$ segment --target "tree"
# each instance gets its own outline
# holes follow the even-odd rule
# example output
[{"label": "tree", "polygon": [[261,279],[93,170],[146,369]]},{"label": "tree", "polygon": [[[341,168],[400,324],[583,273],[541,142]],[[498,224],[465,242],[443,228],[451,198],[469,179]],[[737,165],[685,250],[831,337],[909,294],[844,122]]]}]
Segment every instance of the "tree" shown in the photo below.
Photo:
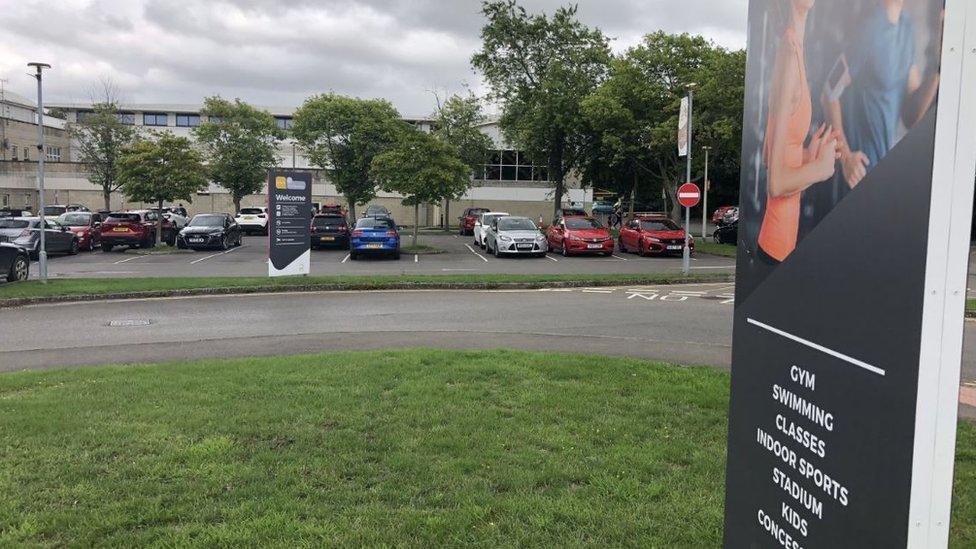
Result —
[{"label": "tree", "polygon": [[118,162],[124,148],[136,138],[137,134],[134,127],[123,122],[119,107],[118,93],[111,81],[101,80],[101,89],[93,88],[93,100],[98,93],[98,98],[93,101],[93,109],[78,122],[69,125],[68,131],[76,143],[80,162],[86,165],[89,181],[101,188],[105,210],[111,210],[111,195],[120,188],[118,177]]},{"label": "tree", "polygon": [[305,151],[311,163],[325,170],[338,190],[347,200],[351,219],[356,219],[356,206],[366,204],[376,196],[376,184],[370,171],[373,158],[395,145],[398,135],[406,126],[393,106],[385,100],[368,100],[346,97],[334,94],[324,94],[309,98],[294,116],[293,134]]},{"label": "tree", "polygon": [[372,176],[385,191],[398,193],[406,197],[402,203],[414,206],[415,218],[412,241],[417,246],[419,222],[419,205],[434,203],[459,198],[469,187],[471,174],[470,167],[460,159],[458,150],[426,133],[405,128],[394,148],[373,158],[371,168]]},{"label": "tree", "polygon": [[[442,103],[438,100],[437,112],[435,116],[433,135],[438,139],[454,147],[458,154],[458,158],[469,167],[469,173],[474,173],[483,168],[489,150],[493,148],[493,143],[490,137],[481,131],[480,127],[485,121],[480,100],[470,92],[467,96],[453,95]],[[445,228],[447,228],[450,212],[450,199],[446,199],[444,216]]]},{"label": "tree", "polygon": [[[189,139],[165,133],[155,136],[151,139],[137,141],[124,149],[118,161],[118,182],[123,193],[132,201],[152,203],[161,209],[165,203],[180,200],[191,202],[193,194],[205,188],[208,183],[206,170],[200,153],[194,149]],[[159,216],[156,234],[157,243],[162,235],[162,216]]]},{"label": "tree", "polygon": [[500,123],[507,140],[522,149],[532,158],[547,165],[550,179],[554,184],[554,217],[561,206],[567,173],[578,167],[584,139],[581,101],[598,86],[608,73],[611,55],[607,39],[598,29],[591,29],[578,22],[576,7],[559,8],[550,18],[544,15],[531,15],[514,0],[494,0],[483,2],[482,11],[487,20],[481,34],[483,48],[472,59],[473,65],[482,72],[492,91],[491,97],[502,102],[503,112]]},{"label": "tree", "polygon": [[261,190],[266,182],[268,170],[277,166],[277,153],[280,140],[283,136],[271,114],[257,109],[238,99],[231,101],[215,96],[206,99],[201,113],[209,118],[193,131],[206,154],[211,180],[229,191],[232,197],[236,213],[240,211],[242,199]]}]

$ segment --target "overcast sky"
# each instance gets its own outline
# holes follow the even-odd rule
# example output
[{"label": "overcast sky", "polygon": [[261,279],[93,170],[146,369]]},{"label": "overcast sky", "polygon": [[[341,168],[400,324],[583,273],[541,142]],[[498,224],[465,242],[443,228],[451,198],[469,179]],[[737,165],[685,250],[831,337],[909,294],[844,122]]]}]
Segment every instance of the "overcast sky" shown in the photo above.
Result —
[{"label": "overcast sky", "polygon": [[[50,0],[10,0],[0,10],[0,77],[7,89],[34,98],[34,81],[25,74],[28,61],[44,61],[54,66],[45,79],[45,97],[52,101],[88,101],[92,84],[102,77],[111,77],[127,102],[199,103],[206,95],[236,96],[261,106],[298,106],[308,95],[330,91],[363,97],[387,97],[405,115],[428,115],[434,106],[431,91],[454,92],[466,84],[480,91],[480,78],[470,69],[470,57],[478,48],[482,20],[479,0]],[[642,35],[659,29],[700,33],[727,47],[744,48],[747,0],[583,0],[578,3],[582,22],[602,28],[619,52],[637,43]],[[528,10],[549,12],[566,3],[554,0],[522,0]]]}]

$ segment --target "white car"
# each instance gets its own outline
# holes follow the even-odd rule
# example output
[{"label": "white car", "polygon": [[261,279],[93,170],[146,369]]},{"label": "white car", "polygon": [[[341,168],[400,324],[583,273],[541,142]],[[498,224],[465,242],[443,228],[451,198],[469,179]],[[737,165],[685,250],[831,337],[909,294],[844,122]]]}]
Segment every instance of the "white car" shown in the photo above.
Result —
[{"label": "white car", "polygon": [[235,221],[241,228],[244,233],[250,233],[267,234],[268,220],[267,207],[251,207],[249,208],[242,208],[239,213],[235,216]]},{"label": "white car", "polygon": [[505,255],[528,255],[536,257],[544,257],[548,251],[547,239],[531,219],[524,217],[506,216],[492,219],[485,236],[486,250],[498,257]]},{"label": "white car", "polygon": [[178,213],[171,211],[162,213],[163,217],[174,224],[177,230],[185,228],[189,220],[185,217]]},{"label": "white car", "polygon": [[485,234],[493,219],[509,216],[510,214],[503,212],[487,212],[480,214],[474,225],[473,232],[475,245],[476,245],[484,249],[486,247],[485,240]]}]

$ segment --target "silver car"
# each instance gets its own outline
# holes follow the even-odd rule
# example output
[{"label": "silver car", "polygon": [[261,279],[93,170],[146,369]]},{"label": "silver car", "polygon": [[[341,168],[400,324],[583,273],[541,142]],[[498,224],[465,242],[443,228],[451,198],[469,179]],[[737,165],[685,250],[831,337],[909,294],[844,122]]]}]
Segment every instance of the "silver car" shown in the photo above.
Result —
[{"label": "silver car", "polygon": [[548,250],[546,238],[532,220],[526,217],[507,216],[493,219],[485,232],[485,240],[486,250],[498,257],[505,255],[527,255],[541,257],[545,256]]},{"label": "silver car", "polygon": [[485,236],[489,226],[494,219],[511,215],[505,212],[486,212],[479,215],[475,223],[473,231],[474,239],[474,244],[484,249],[486,248]]}]

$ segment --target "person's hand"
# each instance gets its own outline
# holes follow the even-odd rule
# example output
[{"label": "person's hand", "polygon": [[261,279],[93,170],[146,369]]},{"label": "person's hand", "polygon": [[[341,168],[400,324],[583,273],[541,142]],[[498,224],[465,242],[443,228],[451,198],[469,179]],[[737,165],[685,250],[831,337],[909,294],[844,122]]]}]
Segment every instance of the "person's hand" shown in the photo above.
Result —
[{"label": "person's hand", "polygon": [[850,188],[854,188],[867,174],[867,169],[870,165],[870,161],[866,155],[860,151],[853,151],[841,157],[841,165],[844,178]]},{"label": "person's hand", "polygon": [[815,168],[817,181],[824,181],[832,177],[835,173],[839,143],[833,132],[828,128],[823,128],[818,132],[820,137],[816,137],[811,143],[811,152],[814,157],[812,162]]},{"label": "person's hand", "polygon": [[810,140],[810,142],[808,146],[804,148],[803,164],[807,164],[815,160],[819,152],[819,149],[822,144],[823,137],[828,131],[827,123],[823,123],[814,133]]}]

